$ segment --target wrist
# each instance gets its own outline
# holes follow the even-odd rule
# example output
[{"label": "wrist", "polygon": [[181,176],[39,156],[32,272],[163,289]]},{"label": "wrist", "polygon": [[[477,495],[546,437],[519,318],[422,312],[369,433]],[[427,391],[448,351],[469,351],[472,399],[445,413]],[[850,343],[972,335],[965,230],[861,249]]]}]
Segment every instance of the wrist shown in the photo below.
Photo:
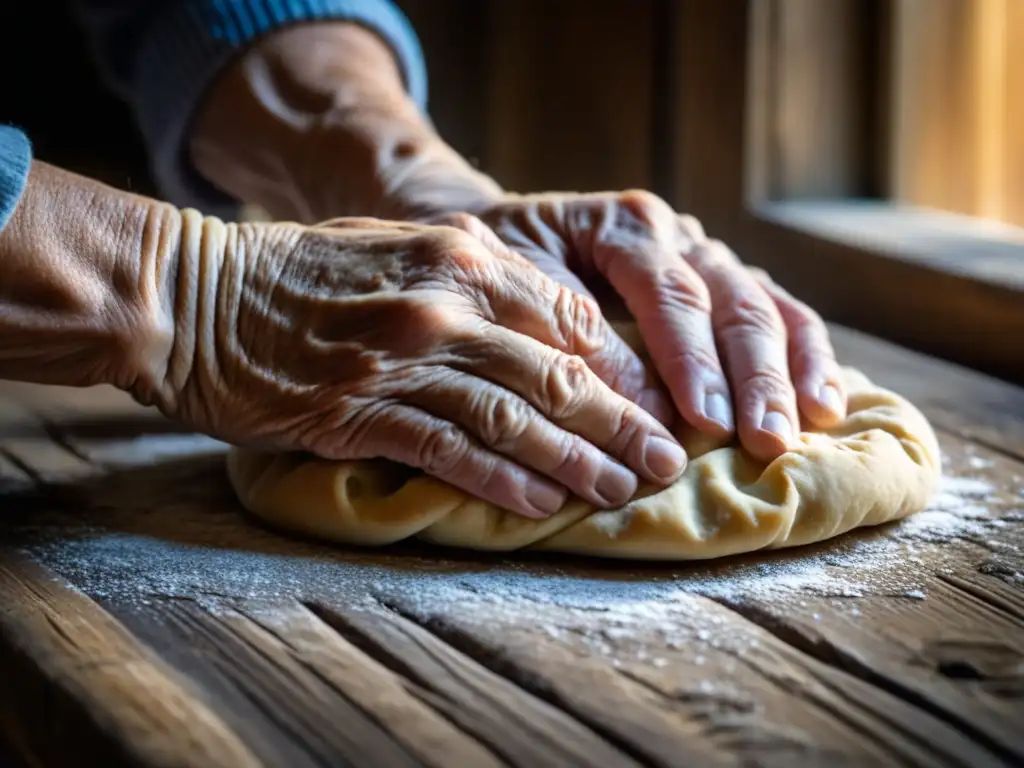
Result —
[{"label": "wrist", "polygon": [[174,330],[164,310],[168,264],[152,259],[154,249],[144,240],[145,222],[157,204],[38,162],[33,163],[25,191],[13,216],[0,235],[0,375],[23,380],[75,386],[110,384],[126,389],[169,344]]},{"label": "wrist", "polygon": [[216,84],[199,113],[189,144],[192,163],[207,179],[238,200],[259,205],[274,217],[310,223],[338,216],[373,216],[381,218],[417,218],[454,210],[481,210],[494,202],[502,191],[491,179],[475,170],[441,139],[406,91],[392,51],[374,34],[354,24],[339,22],[289,28],[270,36],[229,67]]}]

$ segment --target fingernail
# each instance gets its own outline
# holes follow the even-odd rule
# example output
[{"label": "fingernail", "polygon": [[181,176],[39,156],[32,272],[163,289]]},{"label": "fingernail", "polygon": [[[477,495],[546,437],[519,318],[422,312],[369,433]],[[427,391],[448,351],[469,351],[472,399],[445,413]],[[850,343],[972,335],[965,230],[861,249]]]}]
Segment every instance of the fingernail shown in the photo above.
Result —
[{"label": "fingernail", "polygon": [[626,468],[612,461],[606,461],[602,470],[598,476],[595,485],[595,491],[603,499],[606,504],[614,507],[622,505],[629,501],[636,491],[638,483],[636,476]]},{"label": "fingernail", "polygon": [[775,434],[788,446],[792,438],[792,427],[788,418],[780,412],[770,410],[765,413],[760,426],[762,430]]},{"label": "fingernail", "polygon": [[704,408],[704,413],[707,418],[720,424],[727,430],[732,431],[734,428],[734,424],[731,406],[728,399],[722,393],[716,392],[710,392],[705,395]]},{"label": "fingernail", "polygon": [[564,490],[552,485],[534,480],[529,480],[525,487],[525,494],[527,502],[537,511],[536,517],[547,517],[558,511],[564,503],[567,494]]},{"label": "fingernail", "polygon": [[825,384],[820,389],[818,395],[819,402],[827,409],[840,416],[844,415],[845,410],[842,397],[837,388],[831,384]]},{"label": "fingernail", "polygon": [[644,464],[650,473],[665,483],[669,483],[677,479],[685,468],[687,459],[686,454],[682,447],[671,441],[658,437],[650,437],[646,444],[644,454]]}]

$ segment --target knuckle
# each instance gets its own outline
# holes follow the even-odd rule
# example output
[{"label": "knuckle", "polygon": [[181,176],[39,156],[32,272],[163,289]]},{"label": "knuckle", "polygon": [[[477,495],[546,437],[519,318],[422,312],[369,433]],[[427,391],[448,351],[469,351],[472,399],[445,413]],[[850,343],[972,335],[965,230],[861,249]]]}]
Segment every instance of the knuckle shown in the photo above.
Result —
[{"label": "knuckle", "polygon": [[836,367],[836,360],[829,349],[818,347],[801,347],[792,351],[790,359],[790,367],[797,376],[813,371],[833,371]]},{"label": "knuckle", "polygon": [[681,233],[695,243],[702,242],[707,238],[703,227],[700,221],[695,217],[689,214],[679,214],[678,219]]},{"label": "knuckle", "polygon": [[523,402],[511,397],[496,396],[483,399],[478,407],[478,428],[480,439],[487,445],[503,453],[521,438],[529,426],[530,417]]},{"label": "knuckle", "polygon": [[686,255],[686,259],[700,272],[720,272],[737,267],[741,264],[738,258],[724,242],[716,239],[709,239],[698,242],[692,250]]},{"label": "knuckle", "polygon": [[457,322],[454,314],[448,306],[437,302],[421,301],[405,301],[397,304],[390,311],[394,313],[391,319],[400,334],[408,338],[424,339],[430,337],[440,338],[450,336]]},{"label": "knuckle", "polygon": [[555,420],[569,418],[576,414],[588,400],[592,390],[589,368],[584,360],[579,356],[556,353],[548,365],[544,379],[542,395],[546,410]]},{"label": "knuckle", "polygon": [[649,191],[641,189],[629,189],[619,194],[619,203],[625,208],[643,220],[651,221],[654,216],[663,212],[668,206],[659,196]]},{"label": "knuckle", "polygon": [[482,222],[476,217],[470,214],[462,212],[452,212],[441,215],[436,221],[437,225],[453,228],[465,232],[474,232],[475,228],[479,227]]},{"label": "knuckle", "polygon": [[564,440],[561,446],[561,457],[555,471],[559,477],[581,477],[583,486],[592,487],[596,480],[597,468],[585,443],[582,439],[576,436],[572,436]]},{"label": "knuckle", "polygon": [[720,362],[715,352],[703,347],[689,347],[668,358],[665,362],[666,368],[674,373],[678,372],[681,377],[688,378],[694,371],[709,371],[721,375],[722,371]]},{"label": "knuckle", "polygon": [[793,302],[793,315],[792,324],[794,328],[808,331],[823,336],[827,336],[826,326],[823,319],[819,313],[804,303],[794,299]]},{"label": "knuckle", "polygon": [[789,376],[775,367],[768,367],[757,370],[748,377],[744,383],[745,389],[749,392],[755,392],[766,399],[776,399],[789,400],[793,388]]},{"label": "knuckle", "polygon": [[423,470],[432,475],[443,476],[451,474],[465,458],[470,448],[468,440],[456,427],[450,425],[427,434],[420,446],[418,456],[418,463]]},{"label": "knuckle", "polygon": [[706,285],[697,275],[673,268],[669,268],[662,271],[656,278],[655,289],[659,304],[668,309],[677,310],[681,309],[701,314],[710,314],[712,307],[710,294]]},{"label": "knuckle", "polygon": [[452,227],[441,227],[432,235],[429,248],[432,259],[437,263],[458,267],[475,268],[487,261],[487,253],[478,240],[470,233],[464,230]]},{"label": "knuckle", "polygon": [[834,367],[836,360],[835,354],[831,345],[825,337],[813,334],[802,339],[798,343],[791,345],[791,364],[794,369],[806,370],[823,364],[830,367]]},{"label": "knuckle", "polygon": [[752,266],[747,266],[746,269],[756,282],[764,286],[775,286],[774,282],[767,271],[761,268]]},{"label": "knuckle", "polygon": [[602,313],[595,300],[576,292],[566,286],[558,285],[555,306],[556,317],[565,343],[565,350],[571,354],[591,354],[603,346],[605,339],[605,331]]},{"label": "knuckle", "polygon": [[731,334],[735,333],[748,334],[775,335],[782,332],[782,323],[778,311],[773,303],[754,296],[746,295],[737,298],[722,310],[716,324],[718,333]]}]

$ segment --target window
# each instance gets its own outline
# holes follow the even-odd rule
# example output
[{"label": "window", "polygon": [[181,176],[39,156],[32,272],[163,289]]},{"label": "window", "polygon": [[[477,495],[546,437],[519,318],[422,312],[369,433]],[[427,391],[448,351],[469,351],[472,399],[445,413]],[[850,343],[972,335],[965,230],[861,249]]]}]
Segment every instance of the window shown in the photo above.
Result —
[{"label": "window", "polygon": [[707,228],[833,320],[1009,379],[1024,381],[1024,228],[1024,168],[1024,2],[1012,0],[691,0],[669,4],[674,102],[671,200],[704,220]]}]

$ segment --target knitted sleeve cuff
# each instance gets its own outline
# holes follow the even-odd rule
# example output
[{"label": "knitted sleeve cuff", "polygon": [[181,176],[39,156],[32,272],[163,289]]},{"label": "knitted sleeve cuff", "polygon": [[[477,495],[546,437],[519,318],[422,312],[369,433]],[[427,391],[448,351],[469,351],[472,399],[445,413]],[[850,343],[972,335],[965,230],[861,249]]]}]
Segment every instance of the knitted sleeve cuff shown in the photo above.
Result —
[{"label": "knitted sleeve cuff", "polygon": [[26,185],[32,157],[31,145],[25,134],[16,128],[0,125],[0,232],[5,227],[17,206]]},{"label": "knitted sleeve cuff", "polygon": [[165,197],[171,202],[230,219],[237,214],[237,203],[200,176],[188,162],[185,139],[194,111],[219,70],[248,43],[273,30],[298,22],[327,19],[351,21],[372,30],[391,46],[401,67],[409,93],[423,107],[426,101],[426,69],[420,44],[405,15],[387,0],[184,0],[167,4],[149,23],[146,38],[140,46],[128,90],[144,138],[149,148],[154,173]]}]

